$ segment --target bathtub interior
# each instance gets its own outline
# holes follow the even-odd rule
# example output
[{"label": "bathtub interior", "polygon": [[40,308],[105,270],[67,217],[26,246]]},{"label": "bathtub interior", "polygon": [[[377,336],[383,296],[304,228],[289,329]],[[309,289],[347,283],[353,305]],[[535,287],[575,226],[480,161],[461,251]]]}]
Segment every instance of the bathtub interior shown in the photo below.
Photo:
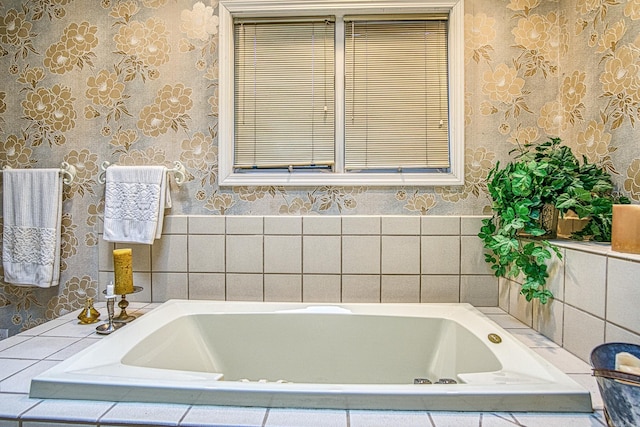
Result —
[{"label": "bathtub interior", "polygon": [[[32,379],[30,397],[248,406],[352,409],[588,412],[592,410],[589,392],[513,337],[506,331],[468,304],[351,304],[325,305],[297,303],[253,303],[180,300],[171,300],[117,331]],[[413,384],[417,378],[435,381],[445,378],[455,379],[457,384]],[[488,334],[497,334],[503,339],[498,345],[489,341]]]},{"label": "bathtub interior", "polygon": [[224,380],[235,381],[239,380],[331,384],[413,384],[415,379],[427,378],[433,382],[444,378],[460,380],[459,374],[499,371],[503,366],[484,342],[453,320],[437,318],[363,315],[345,319],[344,315],[275,313],[255,313],[251,314],[207,314],[182,316],[146,337],[123,357],[122,364],[151,368],[218,373],[222,374]]}]

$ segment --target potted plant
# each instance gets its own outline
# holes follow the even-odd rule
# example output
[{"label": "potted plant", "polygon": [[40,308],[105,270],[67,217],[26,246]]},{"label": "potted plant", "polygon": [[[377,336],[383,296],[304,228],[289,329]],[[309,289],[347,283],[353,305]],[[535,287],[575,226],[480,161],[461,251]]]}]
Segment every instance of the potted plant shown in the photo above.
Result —
[{"label": "potted plant", "polygon": [[[580,217],[590,219],[582,230],[572,235],[575,239],[602,241],[611,241],[612,207],[614,203],[631,203],[627,198],[614,195],[610,176],[602,167],[589,163],[585,157],[581,162],[575,157],[570,148],[562,144],[560,138],[551,138],[546,142],[536,145],[528,144],[511,151],[518,153],[503,168],[499,162],[489,171],[487,187],[492,203],[493,216],[484,220],[479,235],[487,251],[485,258],[497,277],[515,277],[521,275],[523,280],[521,291],[528,301],[538,299],[545,304],[553,294],[545,287],[548,276],[547,263],[554,251],[561,258],[560,250],[547,239],[555,237],[555,221],[547,221],[547,212],[551,211],[553,215],[563,215],[571,209]],[[551,224],[552,231],[545,229],[545,224]]]}]

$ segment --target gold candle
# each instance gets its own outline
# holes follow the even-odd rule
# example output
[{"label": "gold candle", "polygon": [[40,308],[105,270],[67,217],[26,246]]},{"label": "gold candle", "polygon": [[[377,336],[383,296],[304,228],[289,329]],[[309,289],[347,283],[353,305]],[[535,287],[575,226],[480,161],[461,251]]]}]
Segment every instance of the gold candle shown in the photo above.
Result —
[{"label": "gold candle", "polygon": [[635,204],[633,205],[613,205],[612,230],[612,250],[620,252],[640,254],[640,205]]},{"label": "gold candle", "polygon": [[133,293],[133,280],[132,257],[132,249],[128,248],[124,248],[122,249],[117,249],[113,250],[114,270],[115,288],[114,293],[117,295],[123,295]]}]

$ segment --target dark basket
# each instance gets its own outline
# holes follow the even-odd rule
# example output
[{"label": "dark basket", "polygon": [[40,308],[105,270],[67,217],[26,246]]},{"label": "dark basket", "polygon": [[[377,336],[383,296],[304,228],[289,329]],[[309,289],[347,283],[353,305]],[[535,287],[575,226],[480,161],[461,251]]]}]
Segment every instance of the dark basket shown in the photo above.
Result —
[{"label": "dark basket", "polygon": [[596,378],[605,409],[605,416],[609,427],[640,427],[640,376],[615,370],[615,362],[616,354],[626,352],[640,358],[640,346],[626,343],[605,343],[595,348],[591,354],[591,364],[593,368],[593,374]]}]

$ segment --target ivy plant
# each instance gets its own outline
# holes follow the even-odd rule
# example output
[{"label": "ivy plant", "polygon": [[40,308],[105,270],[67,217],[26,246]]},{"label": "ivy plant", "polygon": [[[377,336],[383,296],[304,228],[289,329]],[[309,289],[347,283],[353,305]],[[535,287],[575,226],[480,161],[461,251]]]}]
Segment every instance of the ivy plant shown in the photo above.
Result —
[{"label": "ivy plant", "polygon": [[610,176],[604,168],[588,162],[585,156],[580,162],[568,146],[563,145],[560,138],[552,138],[538,145],[528,144],[509,152],[515,158],[503,166],[498,162],[489,172],[487,182],[488,193],[492,201],[493,217],[485,219],[478,235],[483,240],[486,251],[485,258],[497,277],[522,277],[521,293],[530,301],[536,299],[545,304],[553,295],[546,287],[548,276],[547,265],[554,252],[561,259],[561,252],[545,237],[547,233],[541,221],[544,207],[552,205],[562,217],[571,209],[580,218],[587,218],[588,222],[581,231],[573,234],[572,238],[584,240],[607,241],[611,240],[612,207],[614,203],[631,203],[628,199],[614,194]]}]

